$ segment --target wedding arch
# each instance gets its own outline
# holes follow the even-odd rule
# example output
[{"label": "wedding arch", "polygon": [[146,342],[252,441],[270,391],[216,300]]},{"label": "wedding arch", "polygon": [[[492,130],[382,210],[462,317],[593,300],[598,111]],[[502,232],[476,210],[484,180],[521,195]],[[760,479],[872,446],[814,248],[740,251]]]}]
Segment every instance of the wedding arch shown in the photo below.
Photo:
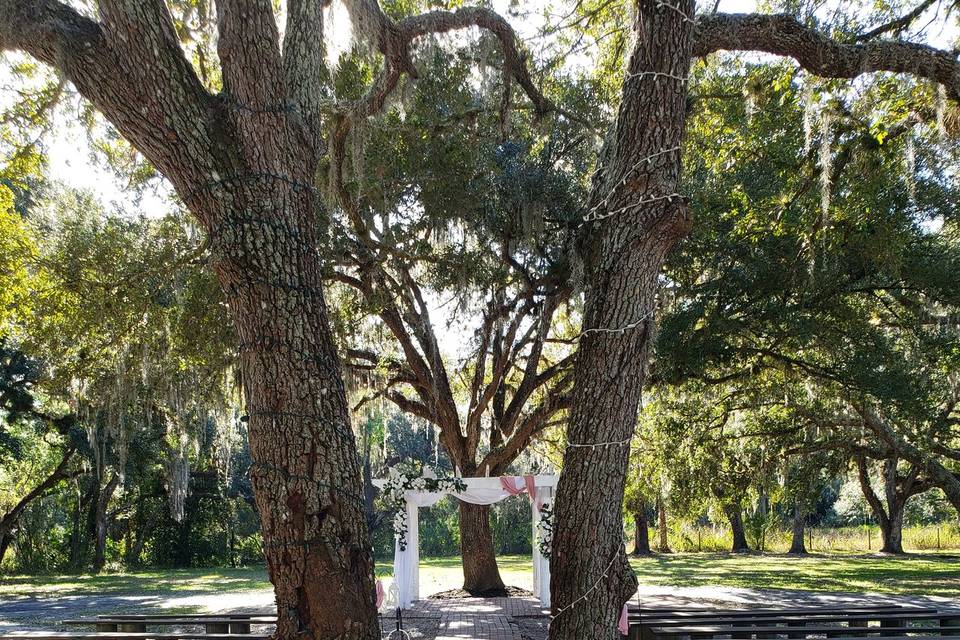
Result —
[{"label": "wedding arch", "polygon": [[396,606],[406,608],[419,599],[419,537],[418,524],[419,508],[432,506],[448,495],[472,504],[491,505],[509,497],[524,494],[530,499],[532,509],[533,591],[544,607],[550,607],[550,581],[549,558],[543,549],[548,548],[550,533],[550,510],[558,480],[557,475],[537,475],[470,478],[437,478],[429,472],[420,478],[405,478],[395,475],[388,478],[374,480],[373,484],[379,488],[397,491],[403,504],[399,505],[394,524],[395,548],[392,596],[396,598]]}]

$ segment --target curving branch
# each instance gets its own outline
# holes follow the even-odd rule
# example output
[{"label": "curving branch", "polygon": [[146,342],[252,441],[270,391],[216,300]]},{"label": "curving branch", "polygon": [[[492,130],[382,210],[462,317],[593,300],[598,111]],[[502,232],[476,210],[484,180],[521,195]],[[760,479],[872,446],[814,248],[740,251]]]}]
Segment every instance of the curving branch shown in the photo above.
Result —
[{"label": "curving branch", "polygon": [[500,42],[504,57],[504,70],[517,81],[533,104],[538,117],[556,109],[554,105],[549,101],[535,85],[530,75],[525,55],[521,53],[517,45],[518,39],[513,27],[495,11],[482,7],[462,7],[454,11],[437,10],[406,18],[399,23],[399,37],[405,53],[413,39],[431,34],[442,33],[474,27],[485,29],[494,35]]},{"label": "curving branch", "polygon": [[881,40],[851,44],[839,42],[812,28],[805,26],[791,15],[729,14],[698,15],[695,31],[694,56],[704,56],[720,50],[741,51],[759,51],[793,58],[807,71],[823,77],[852,79],[866,73],[877,72],[907,73],[945,85],[956,100],[960,98],[960,63],[953,53],[918,44],[889,40]]},{"label": "curving branch", "polygon": [[[404,74],[416,78],[419,74],[410,55],[410,45],[419,37],[475,27],[489,31],[500,41],[504,59],[505,83],[509,89],[511,78],[516,80],[533,104],[535,115],[539,118],[554,110],[575,121],[582,122],[578,117],[554,105],[534,83],[529,71],[526,57],[520,50],[516,33],[507,20],[491,9],[480,7],[462,7],[454,11],[435,10],[396,21],[386,14],[376,0],[350,0],[344,3],[359,32],[370,34],[374,44],[384,57],[383,68],[363,96],[359,100],[334,105],[334,111],[337,115],[330,146],[334,171],[339,173],[343,160],[343,152],[345,141],[354,123],[380,111]],[[509,106],[509,99],[505,95],[504,104]]]},{"label": "curving branch", "polygon": [[92,63],[105,70],[113,69],[113,64],[106,55],[102,29],[97,22],[80,14],[68,5],[52,0],[0,0],[0,50],[22,50],[50,66],[67,71],[84,63]]},{"label": "curving branch", "polygon": [[939,0],[923,0],[917,7],[905,14],[878,26],[865,33],[857,36],[856,41],[862,41],[871,40],[885,34],[898,34],[908,28],[930,7]]},{"label": "curving branch", "polygon": [[899,433],[879,412],[864,401],[851,401],[850,405],[863,420],[863,424],[902,458],[908,461],[925,474],[926,481],[940,488],[954,507],[960,510],[960,477],[941,463],[936,457],[924,451]]}]

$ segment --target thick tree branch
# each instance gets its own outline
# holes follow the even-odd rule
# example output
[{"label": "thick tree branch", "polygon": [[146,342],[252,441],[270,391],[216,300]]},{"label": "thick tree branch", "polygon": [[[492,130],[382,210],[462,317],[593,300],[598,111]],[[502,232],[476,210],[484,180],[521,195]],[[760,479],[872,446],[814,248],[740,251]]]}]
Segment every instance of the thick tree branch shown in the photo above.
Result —
[{"label": "thick tree branch", "polygon": [[534,391],[547,381],[550,377],[542,378],[538,374],[543,348],[551,327],[555,310],[561,301],[559,296],[548,297],[541,305],[541,313],[537,323],[538,327],[536,336],[532,341],[530,353],[527,358],[522,379],[511,401],[506,409],[501,429],[506,436],[511,433],[524,407]]},{"label": "thick tree branch", "polygon": [[279,34],[271,2],[267,0],[220,0],[216,3],[218,32],[218,50],[223,73],[224,93],[252,108],[265,109],[276,107],[275,101],[283,96],[282,67],[279,43]]},{"label": "thick tree branch", "polygon": [[819,76],[833,78],[854,78],[869,72],[882,72],[907,73],[944,84],[955,99],[960,98],[960,67],[955,54],[924,45],[888,40],[884,40],[851,44],[840,43],[812,28],[805,26],[791,15],[729,14],[698,15],[695,33],[694,56],[703,56],[720,50],[743,51],[759,51],[793,58],[806,70]]},{"label": "thick tree branch", "polygon": [[22,498],[7,512],[0,517],[0,540],[9,535],[21,515],[32,502],[45,495],[59,484],[62,480],[72,477],[69,470],[69,466],[76,451],[76,447],[70,446],[64,452],[60,461],[55,469],[38,485],[31,490]]},{"label": "thick tree branch", "polygon": [[[479,468],[489,468],[491,475],[499,475],[505,472],[507,467],[529,444],[533,437],[551,424],[550,419],[561,411],[571,408],[572,397],[569,391],[563,392],[555,391],[546,395],[543,401],[533,409],[519,425],[510,439],[501,446],[489,452],[480,464]],[[569,380],[565,380],[557,385],[557,389],[564,389],[569,386]]]},{"label": "thick tree branch", "polygon": [[850,404],[863,420],[865,425],[879,438],[894,450],[901,457],[907,460],[924,472],[928,481],[940,488],[954,507],[960,510],[960,478],[946,467],[932,455],[922,450],[902,436],[876,411],[864,401],[855,401]]},{"label": "thick tree branch", "polygon": [[56,68],[91,63],[104,70],[112,70],[112,62],[105,54],[102,29],[98,23],[84,16],[65,4],[51,0],[1,0],[0,5],[0,50],[23,50],[40,61]]},{"label": "thick tree branch", "polygon": [[283,43],[283,73],[291,104],[304,120],[312,138],[315,156],[322,154],[323,139],[321,128],[321,110],[323,101],[326,97],[325,88],[329,80],[329,74],[325,61],[325,37],[323,19],[323,9],[330,4],[330,0],[289,0],[287,6],[287,20]]}]

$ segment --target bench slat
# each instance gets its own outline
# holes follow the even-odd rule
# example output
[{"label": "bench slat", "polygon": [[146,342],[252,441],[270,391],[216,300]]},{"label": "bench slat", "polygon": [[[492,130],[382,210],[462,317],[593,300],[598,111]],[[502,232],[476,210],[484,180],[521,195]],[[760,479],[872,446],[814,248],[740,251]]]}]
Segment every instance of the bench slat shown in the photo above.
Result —
[{"label": "bench slat", "polygon": [[668,608],[650,608],[628,602],[629,611],[645,614],[657,615],[673,613],[680,615],[704,615],[714,613],[726,614],[773,613],[784,614],[818,612],[848,612],[855,613],[879,611],[916,610],[923,610],[932,611],[936,609],[900,604],[841,606],[814,606],[781,608],[765,607],[734,609],[728,609],[704,607]]},{"label": "bench slat", "polygon": [[[894,602],[892,603],[881,602],[869,604],[815,604],[799,605],[782,608],[786,610],[802,610],[843,608],[853,610],[883,608],[909,608],[915,605]],[[651,611],[690,611],[721,610],[721,606],[680,605],[671,607],[659,606],[648,606],[633,604]],[[757,606],[747,605],[746,609],[732,609],[737,610],[751,609],[756,610],[772,610],[778,608],[768,604]]]},{"label": "bench slat", "polygon": [[24,631],[20,632],[8,632],[0,635],[0,640],[147,640],[238,640],[241,636],[243,640],[267,640],[271,639],[271,634],[210,634],[202,632],[166,633],[146,632],[101,632],[97,633],[73,632]]},{"label": "bench slat", "polygon": [[939,609],[920,607],[878,607],[876,608],[850,609],[846,608],[773,609],[715,610],[707,610],[702,612],[678,614],[674,613],[650,614],[644,610],[632,609],[628,608],[629,615],[648,619],[677,619],[722,618],[808,616],[841,615],[849,616],[864,615],[888,615],[895,616],[905,613],[909,615],[924,613],[938,613]]},{"label": "bench slat", "polygon": [[128,624],[171,625],[194,625],[217,624],[275,624],[277,618],[205,618],[175,617],[165,618],[144,617],[135,619],[129,618],[106,618],[84,619],[73,619],[63,620],[61,624],[74,626],[85,625],[112,624]]},{"label": "bench slat", "polygon": [[934,631],[948,635],[960,635],[960,626],[912,627],[908,626],[886,627],[875,626],[865,627],[830,626],[815,625],[809,626],[801,626],[755,626],[733,627],[700,626],[660,628],[655,626],[651,627],[651,632],[655,635],[703,635],[707,634],[722,635],[731,633],[792,634],[796,633],[811,634],[826,634],[839,631],[844,631],[854,634],[869,634],[902,635],[906,633]]},{"label": "bench slat", "polygon": [[[821,614],[815,614],[803,615],[791,614],[779,616],[756,616],[729,618],[723,617],[696,619],[696,625],[714,625],[747,624],[754,622],[770,624],[773,619],[784,624],[791,622],[816,621],[882,621],[947,620],[960,620],[960,611],[932,611],[914,612],[905,610],[894,613]],[[691,622],[690,618],[685,619],[681,618],[653,619],[641,617],[629,616],[630,621],[657,626],[689,626]]]},{"label": "bench slat", "polygon": [[133,620],[144,618],[195,618],[199,619],[206,618],[226,618],[239,619],[255,617],[258,618],[276,618],[276,613],[267,611],[266,612],[250,613],[197,613],[175,614],[100,614],[96,618],[103,618]]}]

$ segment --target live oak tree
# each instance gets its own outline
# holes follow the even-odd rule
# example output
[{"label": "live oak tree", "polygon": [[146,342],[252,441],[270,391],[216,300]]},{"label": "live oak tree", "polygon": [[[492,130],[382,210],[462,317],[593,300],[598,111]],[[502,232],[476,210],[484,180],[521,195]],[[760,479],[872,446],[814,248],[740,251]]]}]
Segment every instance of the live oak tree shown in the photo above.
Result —
[{"label": "live oak tree", "polygon": [[371,551],[363,515],[356,450],[322,291],[322,270],[316,249],[319,200],[312,185],[318,168],[340,144],[354,122],[378,111],[402,74],[417,73],[409,52],[410,41],[427,34],[480,25],[498,36],[503,46],[506,72],[531,96],[539,113],[548,111],[548,103],[531,82],[506,21],[486,9],[470,8],[454,13],[435,11],[395,21],[371,1],[346,3],[354,22],[383,56],[380,72],[358,100],[331,102],[324,52],[323,2],[289,1],[282,43],[272,4],[263,0],[217,2],[217,49],[222,90],[211,93],[197,75],[211,71],[206,60],[194,65],[186,58],[167,5],[161,1],[99,1],[93,18],[57,1],[11,1],[0,4],[0,47],[25,51],[63,74],[168,180],[208,234],[214,270],[225,293],[240,343],[241,367],[248,411],[253,481],[263,526],[265,555],[276,592],[280,638],[305,632],[314,637],[372,638],[377,636]]},{"label": "live oak tree", "polygon": [[882,538],[881,552],[896,554],[904,554],[902,534],[905,507],[908,499],[930,489],[931,485],[919,477],[922,469],[913,465],[907,465],[906,473],[900,473],[898,457],[890,457],[883,461],[881,475],[885,500],[881,500],[872,487],[870,481],[870,470],[865,457],[861,455],[856,457],[858,479],[867,502],[880,526]]},{"label": "live oak tree", "polygon": [[[489,30],[502,42],[506,70],[542,114],[553,107],[530,79],[507,21],[486,9],[469,7],[393,20],[372,0],[355,0],[344,4],[374,49],[382,54],[381,70],[359,100],[330,105],[323,59],[322,2],[289,1],[282,44],[272,6],[265,0],[226,0],[217,4],[217,41],[222,91],[209,92],[184,54],[163,1],[100,0],[95,20],[53,0],[3,0],[0,4],[0,48],[22,50],[62,72],[170,182],[210,237],[213,267],[226,296],[241,345],[241,366],[249,411],[254,483],[264,527],[265,550],[277,597],[280,638],[304,631],[315,637],[375,637],[372,566],[358,483],[360,472],[321,288],[322,276],[316,246],[314,174],[356,120],[376,113],[402,74],[416,74],[409,42],[425,34],[476,25]],[[677,191],[687,98],[684,80],[693,58],[724,49],[758,50],[791,57],[818,75],[849,78],[873,71],[908,72],[941,82],[956,97],[957,64],[953,54],[893,41],[837,42],[791,16],[696,14],[693,1],[636,3],[629,25],[634,34],[618,112],[593,188],[581,248],[587,270],[584,328],[575,365],[568,447],[556,507],[551,638],[608,637],[635,584],[622,553],[620,508],[628,454],[625,446],[577,446],[627,441],[635,426],[661,263],[689,225],[689,210]],[[333,134],[329,147],[322,136],[328,123]]]},{"label": "live oak tree", "polygon": [[[564,323],[558,321],[574,292],[564,239],[570,223],[579,216],[578,183],[591,157],[589,138],[568,123],[555,128],[539,150],[530,118],[503,112],[500,95],[492,100],[471,86],[471,57],[489,54],[476,47],[426,58],[421,76],[400,107],[365,128],[366,144],[360,159],[351,159],[350,178],[339,186],[348,214],[342,233],[332,240],[333,280],[348,286],[346,317],[337,325],[356,330],[358,314],[366,315],[370,329],[352,335],[343,366],[359,380],[368,379],[366,394],[354,409],[381,398],[431,423],[453,466],[465,477],[501,476],[539,433],[558,424],[569,401],[571,346],[564,341]],[[489,507],[459,503],[464,589],[476,594],[502,593],[504,585],[497,569],[489,520]],[[453,349],[443,338],[447,322],[474,334],[471,341]],[[388,336],[383,346],[373,344],[369,334]],[[441,312],[435,310],[436,299],[443,300]]]},{"label": "live oak tree", "polygon": [[[914,492],[926,491],[934,479],[948,491],[956,483],[951,460],[956,444],[949,425],[954,422],[957,287],[949,275],[956,266],[955,186],[943,175],[954,163],[951,113],[930,112],[931,88],[922,84],[895,84],[883,77],[864,84],[861,98],[834,100],[818,109],[810,88],[792,82],[793,70],[780,65],[764,65],[701,83],[693,136],[711,151],[693,156],[700,215],[686,251],[677,253],[667,265],[674,300],[661,329],[655,378],[659,383],[692,379],[740,396],[749,388],[764,405],[781,405],[788,417],[782,434],[787,478],[812,478],[811,469],[873,466],[872,459],[887,465],[887,506],[863,484],[894,553],[904,504]],[[802,507],[818,486],[790,480],[787,489]],[[748,106],[731,97],[740,72],[749,86]],[[795,520],[794,549],[802,551],[802,521]],[[716,141],[701,132],[723,128],[731,138]],[[910,461],[898,452],[910,448]]]},{"label": "live oak tree", "polygon": [[[674,195],[678,186],[680,162],[678,146],[682,138],[688,102],[684,81],[693,59],[720,50],[752,50],[793,57],[804,69],[823,77],[853,78],[875,70],[908,73],[945,84],[948,96],[957,98],[959,66],[953,53],[881,38],[889,29],[881,27],[855,45],[834,40],[790,15],[728,15],[707,12],[696,17],[693,2],[640,2],[631,24],[635,37],[626,71],[618,115],[591,194],[591,207],[608,216],[588,226],[583,243],[588,269],[584,327],[589,332],[581,341],[574,369],[574,390],[568,436],[572,444],[626,442],[634,429],[648,347],[660,267],[671,246],[683,235],[689,224],[685,200]],[[626,447],[568,447],[556,503],[552,593],[556,616],[551,625],[551,638],[587,636],[610,637],[619,607],[632,594],[635,582],[623,556],[620,536],[601,533],[621,530],[620,503],[629,451]],[[588,606],[575,599],[584,595]]]}]

